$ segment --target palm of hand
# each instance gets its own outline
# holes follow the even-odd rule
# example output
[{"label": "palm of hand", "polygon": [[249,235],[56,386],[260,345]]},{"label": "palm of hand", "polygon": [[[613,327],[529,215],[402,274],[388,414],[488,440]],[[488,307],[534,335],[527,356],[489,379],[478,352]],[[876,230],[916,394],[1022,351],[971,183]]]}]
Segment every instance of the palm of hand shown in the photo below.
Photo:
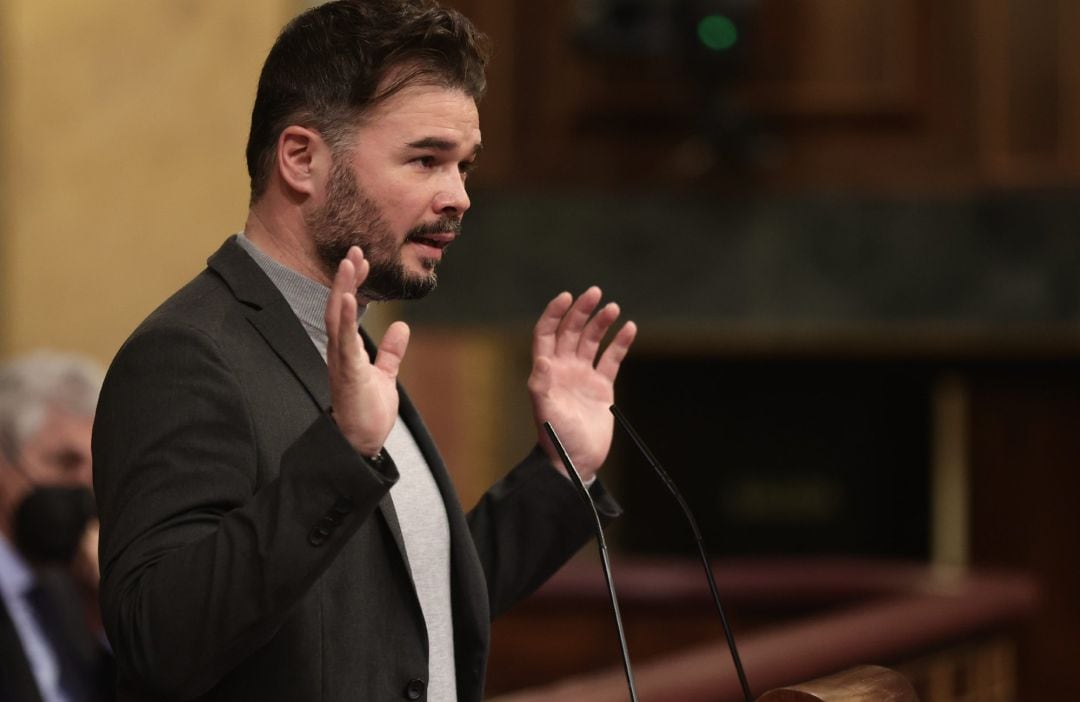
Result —
[{"label": "palm of hand", "polygon": [[369,457],[378,454],[397,419],[399,400],[396,384],[397,374],[409,340],[409,329],[402,321],[391,324],[380,343],[374,360],[370,359],[357,329],[357,306],[356,291],[365,279],[370,267],[359,248],[353,246],[340,264],[333,281],[325,315],[327,330],[327,361],[334,419],[346,438],[359,453]]},{"label": "palm of hand", "polygon": [[[534,415],[539,426],[549,421],[559,436],[567,452],[580,472],[592,474],[602,464],[610,448],[614,420],[608,409],[614,401],[613,383],[595,369],[590,362],[575,357],[567,359],[543,357],[536,359],[529,381],[529,389],[532,396]],[[547,437],[543,435],[542,440],[548,449]]]},{"label": "palm of hand", "polygon": [[[399,400],[396,384],[396,372],[389,372],[368,361],[366,351],[345,364],[348,368],[337,367],[332,359],[328,357],[328,367],[331,383],[331,400],[336,419],[347,435],[365,455],[374,455],[382,445],[397,416]],[[356,344],[362,349],[362,341]]]},{"label": "palm of hand", "polygon": [[533,365],[528,384],[541,446],[556,466],[562,466],[558,456],[542,428],[544,422],[551,423],[583,479],[590,479],[606,458],[612,441],[613,418],[608,409],[614,400],[614,380],[636,332],[633,322],[626,323],[616,334],[603,353],[598,355],[600,343],[619,315],[618,306],[611,302],[594,314],[601,297],[600,288],[592,287],[575,300],[567,293],[560,294],[548,304],[534,330]]}]

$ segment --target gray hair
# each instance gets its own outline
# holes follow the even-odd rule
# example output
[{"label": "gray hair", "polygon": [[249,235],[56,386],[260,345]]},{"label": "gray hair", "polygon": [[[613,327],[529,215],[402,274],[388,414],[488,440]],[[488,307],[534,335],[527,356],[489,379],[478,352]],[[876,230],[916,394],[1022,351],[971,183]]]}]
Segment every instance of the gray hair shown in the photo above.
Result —
[{"label": "gray hair", "polygon": [[38,351],[0,364],[0,452],[8,462],[17,462],[24,444],[40,427],[50,408],[57,408],[77,416],[93,417],[104,376],[101,366],[91,359],[79,355],[52,351]]}]

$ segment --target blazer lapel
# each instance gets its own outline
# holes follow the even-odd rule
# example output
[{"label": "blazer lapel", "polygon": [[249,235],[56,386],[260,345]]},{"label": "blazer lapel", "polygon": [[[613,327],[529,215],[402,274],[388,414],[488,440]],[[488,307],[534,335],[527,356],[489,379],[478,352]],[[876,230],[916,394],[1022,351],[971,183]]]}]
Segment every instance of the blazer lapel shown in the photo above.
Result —
[{"label": "blazer lapel", "polygon": [[267,343],[291,370],[321,410],[326,411],[330,406],[329,382],[325,363],[304,329],[295,316],[284,297],[249,254],[237,243],[235,235],[230,237],[207,262],[208,267],[223,279],[239,302],[246,306],[246,316]]},{"label": "blazer lapel", "polygon": [[[326,363],[278,289],[246,251],[238,244],[234,234],[210,258],[207,265],[223,279],[237,299],[247,307],[246,316],[265,341],[291,370],[320,409],[325,412],[330,409],[331,399]],[[379,502],[379,509],[395,542],[404,562],[408,563],[404,542],[396,512],[388,492]],[[369,352],[373,354],[370,339],[364,334],[365,344]]]}]

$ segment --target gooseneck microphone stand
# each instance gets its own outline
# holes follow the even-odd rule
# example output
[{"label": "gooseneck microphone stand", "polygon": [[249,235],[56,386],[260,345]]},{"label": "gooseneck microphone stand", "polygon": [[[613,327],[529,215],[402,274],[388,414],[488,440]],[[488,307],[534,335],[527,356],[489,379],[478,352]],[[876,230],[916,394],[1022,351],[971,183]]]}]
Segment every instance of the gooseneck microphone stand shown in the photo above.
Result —
[{"label": "gooseneck microphone stand", "polygon": [[595,531],[604,573],[619,639],[623,663],[631,701],[638,702],[625,634],[615,589],[601,521],[594,503],[577,470],[550,422],[545,422],[543,426],[565,466],[568,474],[577,491],[591,511],[595,522]]},{"label": "gooseneck microphone stand", "polygon": [[720,618],[742,690],[746,702],[754,702],[750,690],[737,649],[734,637],[722,607],[711,567],[697,522],[683,496],[662,466],[630,424],[619,408],[613,404],[610,409],[616,419],[677,501],[691,527],[715,606]]}]

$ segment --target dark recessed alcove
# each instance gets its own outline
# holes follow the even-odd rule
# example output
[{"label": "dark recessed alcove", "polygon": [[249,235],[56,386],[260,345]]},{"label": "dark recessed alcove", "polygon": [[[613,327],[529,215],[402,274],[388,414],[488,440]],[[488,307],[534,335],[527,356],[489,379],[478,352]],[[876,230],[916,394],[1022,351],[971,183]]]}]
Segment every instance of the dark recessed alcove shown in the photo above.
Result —
[{"label": "dark recessed alcove", "polygon": [[[839,554],[924,558],[929,556],[932,393],[936,370],[930,362],[777,358],[686,357],[649,353],[629,358],[620,375],[620,405],[686,495],[712,552],[725,555]],[[694,543],[670,496],[625,436],[618,433],[613,456],[619,470],[617,491],[627,513],[615,529],[620,548],[635,553],[691,553]]]}]

